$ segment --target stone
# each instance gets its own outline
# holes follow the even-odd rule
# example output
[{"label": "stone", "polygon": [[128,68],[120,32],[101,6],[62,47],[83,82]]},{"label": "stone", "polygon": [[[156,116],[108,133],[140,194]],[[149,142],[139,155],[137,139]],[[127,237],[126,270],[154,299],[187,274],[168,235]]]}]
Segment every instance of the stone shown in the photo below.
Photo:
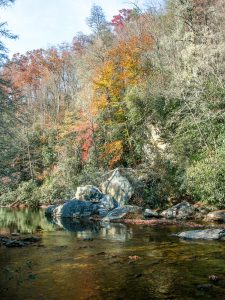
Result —
[{"label": "stone", "polygon": [[160,216],[157,212],[150,209],[145,209],[144,213],[144,217],[147,218],[159,218]]},{"label": "stone", "polygon": [[10,248],[19,247],[24,247],[26,244],[24,242],[16,240],[10,240],[6,242],[5,245],[5,246]]},{"label": "stone", "polygon": [[214,211],[207,214],[204,220],[208,222],[212,221],[213,222],[225,222],[225,210],[217,210],[219,211]]},{"label": "stone", "polygon": [[42,239],[40,237],[32,236],[24,238],[21,240],[24,242],[35,243],[40,241]]},{"label": "stone", "polygon": [[118,203],[112,196],[108,195],[104,195],[103,199],[102,197],[100,201],[100,205],[103,209],[104,208],[108,210],[111,210],[117,207],[118,207]]},{"label": "stone", "polygon": [[108,213],[108,214],[104,219],[103,217],[103,221],[109,222],[113,220],[116,220],[124,218],[128,213],[134,213],[141,214],[142,212],[142,208],[137,206],[125,205],[127,206],[119,207],[115,208],[115,209]]},{"label": "stone", "polygon": [[53,211],[53,216],[55,217],[68,218],[66,217],[74,218],[78,218],[76,217],[83,218],[88,217],[92,215],[94,215],[98,213],[99,206],[89,201],[75,200],[71,200],[69,201],[56,207]]},{"label": "stone", "polygon": [[45,215],[48,216],[52,216],[53,214],[54,209],[59,205],[52,205],[48,206],[45,210]]},{"label": "stone", "polygon": [[85,185],[87,186],[83,186],[77,187],[77,189],[76,193],[75,198],[79,200],[95,202],[99,202],[103,195],[98,188],[92,185]]},{"label": "stone", "polygon": [[103,183],[101,185],[102,192],[111,196],[117,201],[120,206],[122,206],[126,205],[132,196],[134,192],[134,190],[128,179],[120,174],[119,169],[116,169],[113,173],[110,178]]},{"label": "stone", "polygon": [[196,240],[200,239],[205,240],[220,240],[224,238],[225,238],[225,230],[223,229],[207,229],[203,230],[194,230],[182,232],[176,235],[180,238]]},{"label": "stone", "polygon": [[185,201],[165,210],[160,215],[168,219],[177,219],[179,220],[192,218],[195,213],[196,210],[194,206],[193,206],[189,203]]},{"label": "stone", "polygon": [[108,210],[104,208],[100,208],[98,211],[98,213],[99,217],[103,218],[106,217],[109,212]]}]

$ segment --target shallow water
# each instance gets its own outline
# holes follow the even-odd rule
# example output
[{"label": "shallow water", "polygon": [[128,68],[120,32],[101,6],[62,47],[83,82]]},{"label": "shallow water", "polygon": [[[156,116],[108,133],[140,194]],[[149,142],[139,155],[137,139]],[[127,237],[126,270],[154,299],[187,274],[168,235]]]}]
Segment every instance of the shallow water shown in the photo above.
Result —
[{"label": "shallow water", "polygon": [[[0,247],[0,299],[118,299],[225,299],[225,242],[190,242],[180,240],[170,234],[183,230],[182,228],[170,227],[160,227],[126,226],[122,224],[105,224],[86,222],[80,223],[67,220],[59,220],[54,224],[50,223],[44,216],[43,211],[0,209],[0,234],[8,234],[14,232],[32,234],[37,233],[42,236],[41,245],[36,245],[24,248],[10,248]],[[221,279],[217,284],[209,281],[209,275],[218,275]],[[200,289],[199,285],[212,284],[212,286]],[[138,256],[137,260],[131,259],[133,255]]]}]

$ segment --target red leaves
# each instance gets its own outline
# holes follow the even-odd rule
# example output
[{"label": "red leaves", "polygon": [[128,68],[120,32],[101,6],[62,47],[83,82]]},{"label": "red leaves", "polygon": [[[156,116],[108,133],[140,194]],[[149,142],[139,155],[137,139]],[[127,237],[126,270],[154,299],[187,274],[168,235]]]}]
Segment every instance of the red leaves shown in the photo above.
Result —
[{"label": "red leaves", "polygon": [[123,28],[127,22],[129,22],[133,10],[131,9],[121,9],[120,11],[119,9],[119,14],[114,16],[113,17],[112,22],[111,20],[111,25],[114,26],[116,32],[119,28],[119,30]]}]

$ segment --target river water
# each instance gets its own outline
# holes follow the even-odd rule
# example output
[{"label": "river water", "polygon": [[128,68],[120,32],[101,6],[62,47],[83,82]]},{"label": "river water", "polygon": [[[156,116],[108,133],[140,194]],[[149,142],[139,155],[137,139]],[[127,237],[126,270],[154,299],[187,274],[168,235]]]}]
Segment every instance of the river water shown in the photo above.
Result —
[{"label": "river water", "polygon": [[[0,209],[0,234],[18,233],[39,235],[43,238],[40,244],[22,248],[10,248],[0,247],[0,299],[67,299],[94,299],[130,299],[225,299],[225,242],[193,242],[180,240],[172,235],[183,228],[171,227],[126,226],[122,224],[81,223],[65,220],[57,221],[55,225],[46,219],[42,210],[35,211],[27,209],[22,210]],[[208,279],[210,275],[217,275],[221,279],[217,282],[212,282]]]}]

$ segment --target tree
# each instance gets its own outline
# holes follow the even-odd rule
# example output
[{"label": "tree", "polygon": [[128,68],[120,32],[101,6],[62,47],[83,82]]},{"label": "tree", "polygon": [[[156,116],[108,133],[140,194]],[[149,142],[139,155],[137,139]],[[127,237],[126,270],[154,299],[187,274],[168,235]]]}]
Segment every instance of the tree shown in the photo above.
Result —
[{"label": "tree", "polygon": [[87,18],[87,22],[88,26],[92,29],[94,33],[99,33],[105,28],[107,24],[105,15],[102,8],[99,6],[94,4],[91,9],[91,13],[89,17]]},{"label": "tree", "polygon": [[[5,45],[3,41],[2,42],[2,38],[16,39],[17,37],[16,35],[12,34],[10,30],[7,27],[7,22],[3,21],[0,21],[0,66],[1,64],[2,66],[7,58],[7,54],[8,50]],[[16,1],[14,0],[0,0],[0,8],[7,7],[14,3]]]}]

